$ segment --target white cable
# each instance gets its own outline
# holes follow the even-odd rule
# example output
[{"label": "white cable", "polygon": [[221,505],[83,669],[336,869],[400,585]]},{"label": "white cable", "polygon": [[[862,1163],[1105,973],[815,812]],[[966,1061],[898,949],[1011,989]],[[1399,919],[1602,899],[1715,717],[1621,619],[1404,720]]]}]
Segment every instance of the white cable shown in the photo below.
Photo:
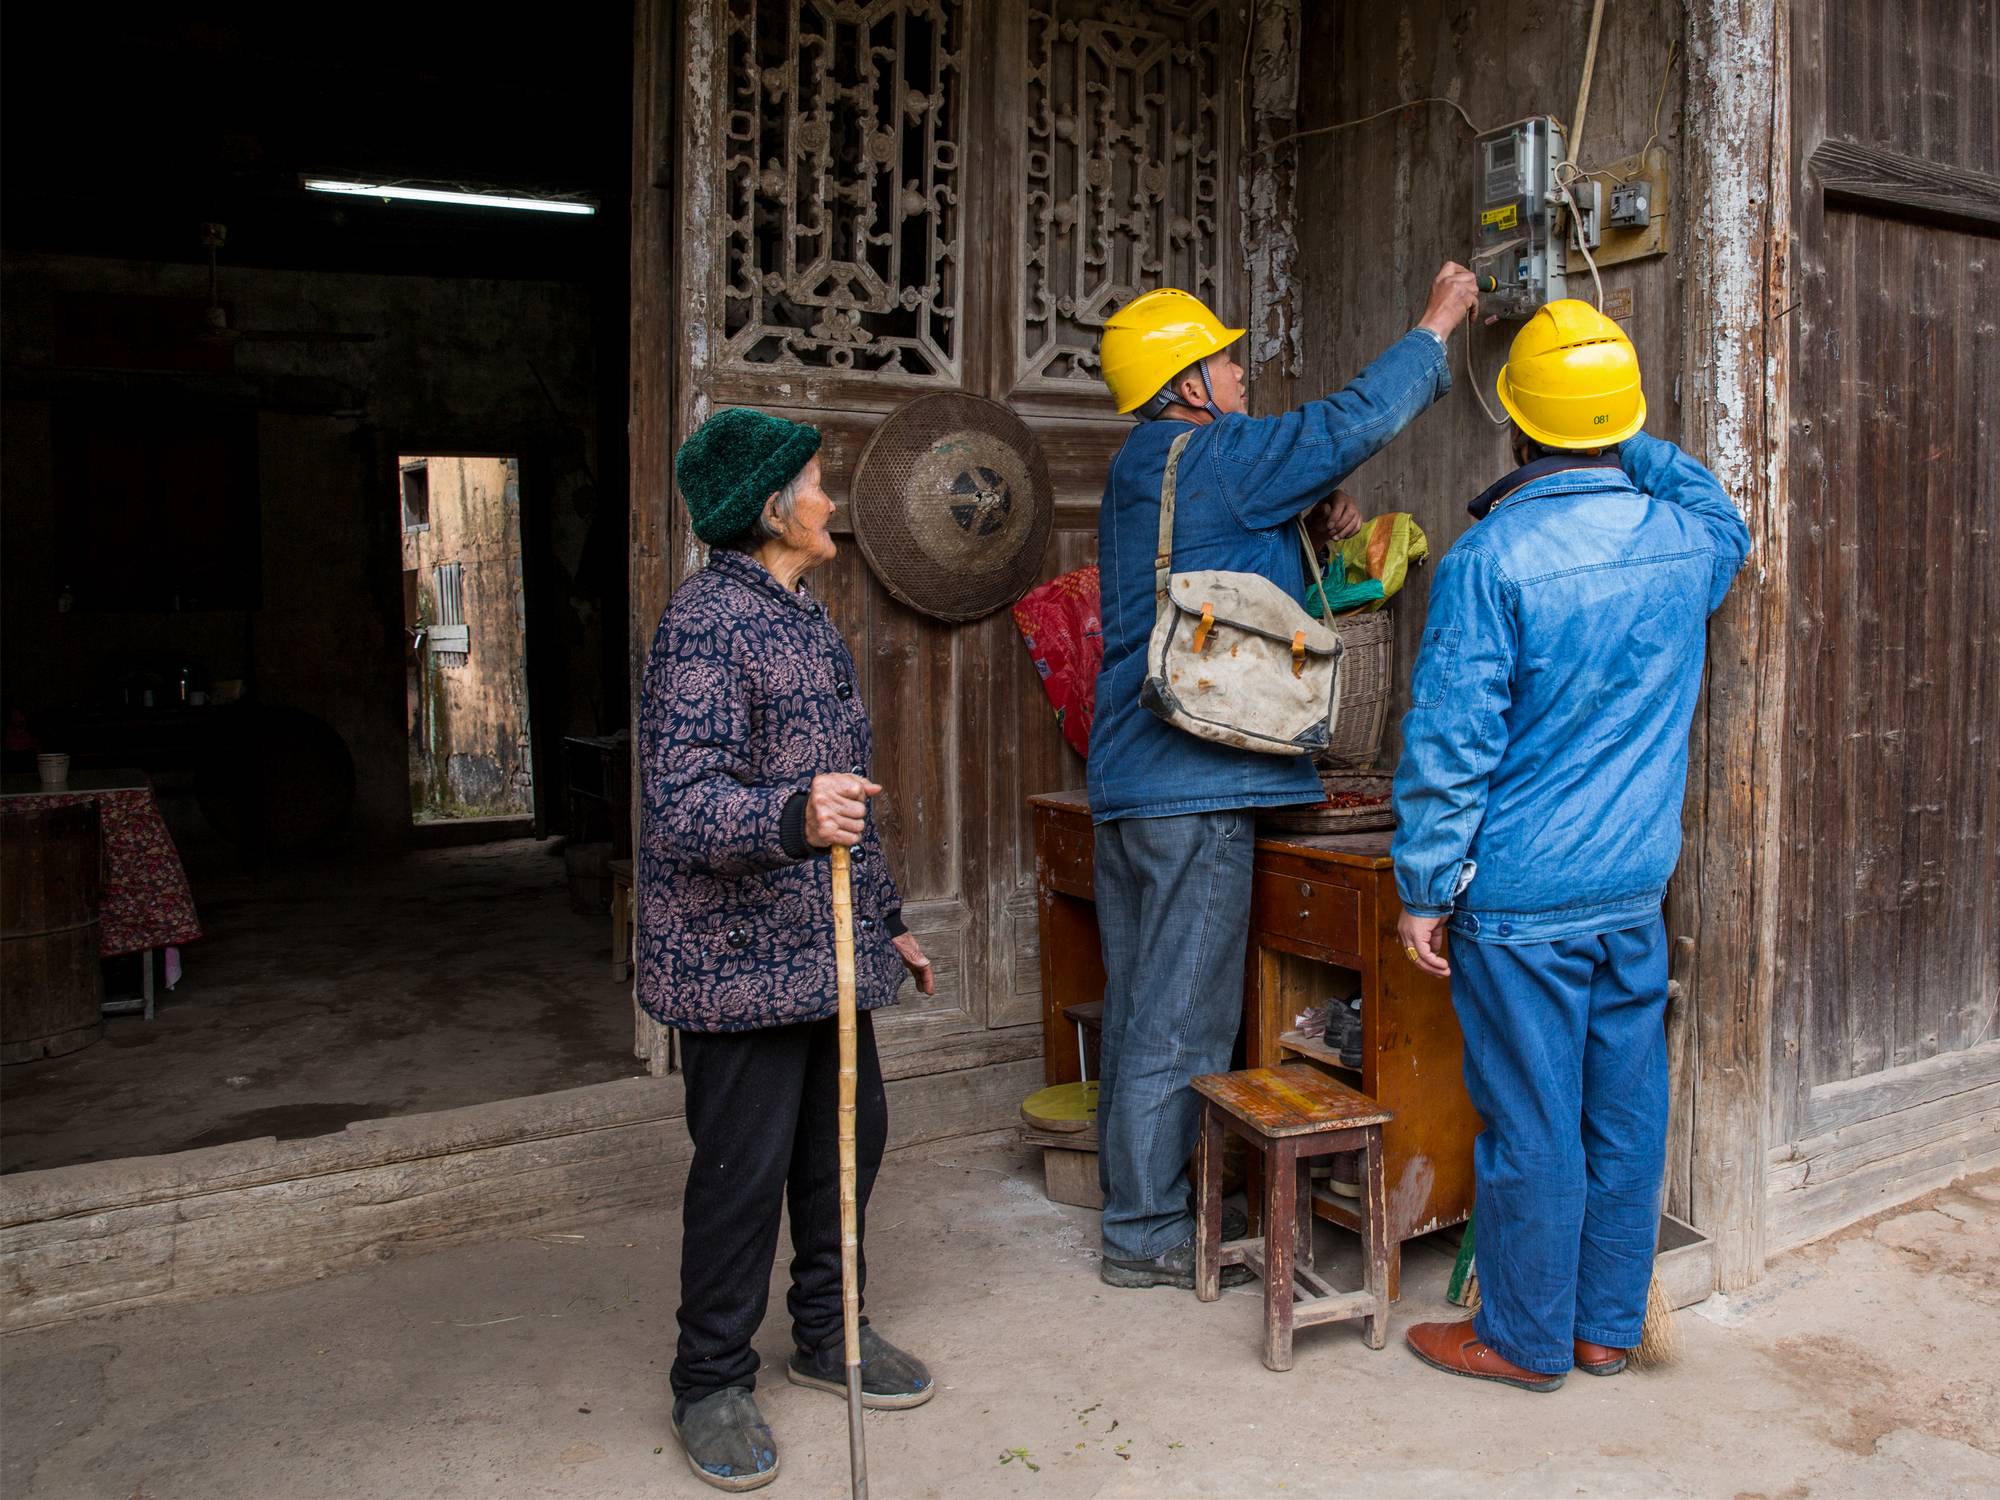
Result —
[{"label": "white cable", "polygon": [[1603,288],[1596,262],[1584,240],[1582,214],[1568,186],[1561,181],[1559,173],[1557,186],[1571,213],[1571,228],[1576,247],[1582,254],[1590,270],[1594,285],[1596,305],[1601,312],[1603,307]]},{"label": "white cable", "polygon": [[[1476,308],[1469,310],[1464,324],[1465,366],[1466,380],[1486,417],[1496,426],[1504,425],[1511,420],[1506,414],[1494,414],[1484,395],[1483,383],[1474,368],[1472,350],[1473,326],[1478,312]],[[1481,262],[1501,255],[1527,242],[1525,236],[1518,237],[1472,255],[1470,265],[1475,267]]]},{"label": "white cable", "polygon": [[1481,380],[1473,365],[1472,344],[1474,313],[1469,312],[1465,324],[1465,357],[1466,379],[1486,417],[1496,426],[1506,425],[1512,419],[1507,415],[1494,413],[1484,397]]}]

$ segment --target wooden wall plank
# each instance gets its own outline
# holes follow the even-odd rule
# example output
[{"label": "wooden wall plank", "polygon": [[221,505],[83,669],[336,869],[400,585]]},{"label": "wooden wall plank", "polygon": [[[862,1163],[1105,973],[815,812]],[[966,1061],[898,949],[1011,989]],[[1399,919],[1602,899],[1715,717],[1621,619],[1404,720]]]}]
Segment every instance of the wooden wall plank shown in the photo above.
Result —
[{"label": "wooden wall plank", "polygon": [[1821,1085],[1813,1090],[1801,1125],[1800,1136],[1814,1136],[1910,1109],[2000,1082],[2000,1039],[1967,1049],[1945,1053],[1882,1073]]},{"label": "wooden wall plank", "polygon": [[2000,1165],[2000,1079],[1779,1147],[1773,1153],[1768,1239],[1774,1251],[1814,1239],[1955,1180]]}]

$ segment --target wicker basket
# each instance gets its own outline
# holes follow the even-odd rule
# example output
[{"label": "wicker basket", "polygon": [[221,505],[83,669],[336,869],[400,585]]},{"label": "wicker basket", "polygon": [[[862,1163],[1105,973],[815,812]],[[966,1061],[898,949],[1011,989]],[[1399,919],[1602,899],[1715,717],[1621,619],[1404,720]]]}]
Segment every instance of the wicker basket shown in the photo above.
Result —
[{"label": "wicker basket", "polygon": [[1389,773],[1347,771],[1322,766],[1318,767],[1323,786],[1330,800],[1344,794],[1356,794],[1376,800],[1360,807],[1333,807],[1317,804],[1273,808],[1260,811],[1259,821],[1268,826],[1294,833],[1348,833],[1393,828],[1396,820],[1390,800],[1393,778]]},{"label": "wicker basket", "polygon": [[1324,766],[1359,768],[1372,766],[1380,753],[1393,685],[1394,637],[1388,610],[1339,616],[1333,622],[1344,648],[1341,666],[1340,710],[1330,745],[1319,756]]}]

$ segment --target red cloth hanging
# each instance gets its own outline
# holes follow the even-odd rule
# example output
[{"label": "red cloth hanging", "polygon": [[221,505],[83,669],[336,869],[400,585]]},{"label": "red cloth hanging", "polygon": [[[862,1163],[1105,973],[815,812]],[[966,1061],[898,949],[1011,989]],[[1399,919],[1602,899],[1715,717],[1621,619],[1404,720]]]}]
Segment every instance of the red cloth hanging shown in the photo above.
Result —
[{"label": "red cloth hanging", "polygon": [[1099,569],[1093,565],[1060,576],[1031,590],[1014,607],[1011,615],[1024,640],[1067,742],[1086,759],[1095,704],[1096,682],[1103,655]]}]

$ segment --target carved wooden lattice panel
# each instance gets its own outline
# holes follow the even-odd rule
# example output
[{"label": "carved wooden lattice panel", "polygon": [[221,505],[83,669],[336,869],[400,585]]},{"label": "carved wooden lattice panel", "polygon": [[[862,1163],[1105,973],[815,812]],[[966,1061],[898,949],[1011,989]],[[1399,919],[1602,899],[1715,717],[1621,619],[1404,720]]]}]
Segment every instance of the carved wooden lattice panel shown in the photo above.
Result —
[{"label": "carved wooden lattice panel", "polygon": [[722,16],[727,81],[722,133],[725,207],[723,279],[724,339],[717,364],[870,372],[945,385],[957,384],[962,360],[962,216],[959,166],[964,142],[964,55],[967,5],[960,0],[727,0]]},{"label": "carved wooden lattice panel", "polygon": [[1224,233],[1220,178],[1227,121],[1222,15],[1214,0],[1030,0],[1027,27],[1027,99],[1019,382],[1036,388],[1100,391],[1096,347],[1105,318],[1138,293],[1163,285],[1179,286],[1217,305]]}]

